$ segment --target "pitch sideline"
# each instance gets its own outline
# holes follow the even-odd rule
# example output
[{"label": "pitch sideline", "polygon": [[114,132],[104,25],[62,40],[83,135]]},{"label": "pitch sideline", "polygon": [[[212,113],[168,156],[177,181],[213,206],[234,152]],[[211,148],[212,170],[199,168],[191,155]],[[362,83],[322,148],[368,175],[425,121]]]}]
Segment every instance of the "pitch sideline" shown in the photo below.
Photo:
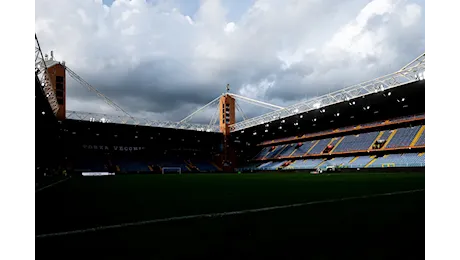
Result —
[{"label": "pitch sideline", "polygon": [[124,223],[120,224],[110,225],[84,229],[70,231],[51,233],[46,234],[36,235],[36,238],[42,238],[59,236],[79,234],[104,230],[120,228],[150,224],[174,221],[192,219],[207,218],[211,218],[235,215],[239,215],[251,213],[262,212],[280,209],[299,207],[317,204],[331,203],[345,201],[360,199],[364,199],[376,197],[388,196],[405,194],[419,192],[424,191],[424,189],[417,189],[415,190],[401,191],[384,193],[367,195],[349,197],[334,199],[323,200],[277,206],[259,208],[236,211],[192,215],[166,218],[141,221]]}]

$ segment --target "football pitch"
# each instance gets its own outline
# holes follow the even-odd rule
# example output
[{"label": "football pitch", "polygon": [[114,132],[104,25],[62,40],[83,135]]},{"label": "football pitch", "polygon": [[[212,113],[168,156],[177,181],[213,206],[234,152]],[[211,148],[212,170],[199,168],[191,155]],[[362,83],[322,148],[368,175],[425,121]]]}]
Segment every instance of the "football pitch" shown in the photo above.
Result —
[{"label": "football pitch", "polygon": [[36,253],[38,258],[51,257],[68,258],[76,254],[91,257],[135,259],[245,259],[249,258],[318,259],[356,258],[365,259],[389,259],[403,257],[417,259],[424,257],[424,173],[343,173],[316,175],[305,173],[255,173],[251,174],[193,174],[171,175],[128,175],[93,177],[76,177],[36,192]]}]

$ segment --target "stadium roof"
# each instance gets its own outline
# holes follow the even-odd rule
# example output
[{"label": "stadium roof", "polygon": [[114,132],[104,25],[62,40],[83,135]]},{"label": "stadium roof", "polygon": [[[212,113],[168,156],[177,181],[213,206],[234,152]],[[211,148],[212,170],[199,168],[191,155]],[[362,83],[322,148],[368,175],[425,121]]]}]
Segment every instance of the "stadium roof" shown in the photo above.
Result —
[{"label": "stadium roof", "polygon": [[114,115],[99,113],[93,113],[73,111],[66,111],[66,118],[68,119],[88,121],[93,122],[108,123],[112,123],[147,126],[167,128],[182,129],[199,131],[214,132],[220,132],[218,125],[213,125],[195,124],[187,122],[180,122],[162,121],[154,120],[143,118],[129,117],[131,116]]},{"label": "stadium roof", "polygon": [[[288,107],[282,108],[255,100],[250,99],[233,94],[230,94],[250,101],[259,105],[276,107],[276,110],[263,115],[241,121],[229,126],[232,132],[233,132],[285,118],[298,114],[321,108],[378,92],[401,86],[413,82],[424,79],[425,63],[425,52],[411,62],[396,72],[365,82],[344,88],[340,90],[330,93],[292,105]],[[67,71],[83,85],[91,91],[95,92],[99,97],[103,97],[107,103],[125,115],[116,115],[71,111],[66,111],[66,118],[71,119],[107,123],[105,122],[124,124],[181,129],[212,132],[220,132],[219,127],[211,122],[209,125],[189,123],[191,116],[202,109],[197,110],[185,119],[179,122],[162,121],[133,117],[82,79],[66,66]],[[56,99],[46,68],[55,65],[48,62],[55,62],[51,56],[51,60],[43,56],[36,36],[35,35],[36,45],[35,66],[40,76],[40,80],[54,112],[56,113],[57,104]],[[218,97],[203,107],[203,108],[216,101]]]},{"label": "stadium roof", "polygon": [[276,111],[270,112],[266,114],[236,123],[230,126],[232,132],[245,129],[254,126],[271,122],[277,120],[313,110],[318,109],[334,104],[347,101],[381,91],[400,86],[413,82],[424,79],[425,63],[425,52],[413,61],[405,66],[400,70],[388,75],[383,76],[369,81],[358,84],[315,98],[304,101]]},{"label": "stadium roof", "polygon": [[[230,126],[232,132],[237,131],[278,120],[325,107],[335,104],[348,101],[353,99],[404,85],[424,79],[425,63],[425,52],[413,61],[405,66],[401,69],[393,73],[368,81],[358,84],[315,98],[311,99],[255,117],[241,121]],[[189,123],[187,119],[179,122],[161,121],[142,118],[137,118],[130,116],[112,115],[108,114],[71,111],[67,111],[66,116],[70,119],[92,121],[90,122],[114,123],[169,128],[193,130],[199,131],[216,132],[220,131],[218,125],[209,124],[209,125]],[[210,104],[218,98],[205,105]]]},{"label": "stadium roof", "polygon": [[301,113],[285,118],[273,121],[269,123],[256,125],[252,127],[242,130],[233,132],[232,137],[236,140],[253,144],[257,144],[262,142],[302,136],[306,134],[320,133],[324,131],[328,131],[352,127],[360,125],[377,124],[384,122],[389,119],[424,114],[425,110],[425,80],[420,80],[397,87],[375,93],[345,102],[336,103],[325,108],[316,109],[310,112]]}]

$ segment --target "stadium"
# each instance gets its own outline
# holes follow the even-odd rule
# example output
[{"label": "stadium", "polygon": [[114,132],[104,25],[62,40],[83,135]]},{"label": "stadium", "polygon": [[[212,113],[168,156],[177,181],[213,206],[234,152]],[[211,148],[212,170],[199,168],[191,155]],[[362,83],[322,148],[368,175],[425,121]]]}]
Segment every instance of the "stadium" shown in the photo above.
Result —
[{"label": "stadium", "polygon": [[[127,258],[148,258],[159,259],[198,258],[229,259],[273,257],[277,258],[328,259],[342,258],[385,259],[397,257],[421,258],[424,253],[425,92],[425,53],[419,56],[395,72],[292,105],[283,107],[231,93],[228,86],[225,92],[179,122],[166,122],[134,117],[61,62],[41,48],[36,34],[35,71],[36,167],[36,246],[38,257],[70,257],[75,253]],[[98,96],[119,113],[114,115],[72,111],[66,110],[66,87],[69,76]],[[247,102],[273,111],[237,122],[237,113],[242,113],[237,102]],[[208,125],[192,123],[190,119],[205,108],[214,106],[217,112]]]}]

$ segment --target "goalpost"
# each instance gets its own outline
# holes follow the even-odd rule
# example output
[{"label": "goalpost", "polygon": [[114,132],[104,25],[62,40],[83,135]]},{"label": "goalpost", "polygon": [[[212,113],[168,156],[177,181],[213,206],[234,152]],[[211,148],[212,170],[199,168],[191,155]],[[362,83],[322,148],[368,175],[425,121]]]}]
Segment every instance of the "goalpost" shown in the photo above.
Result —
[{"label": "goalpost", "polygon": [[172,174],[176,173],[180,174],[182,173],[181,171],[181,167],[163,167],[162,170],[162,174]]}]

